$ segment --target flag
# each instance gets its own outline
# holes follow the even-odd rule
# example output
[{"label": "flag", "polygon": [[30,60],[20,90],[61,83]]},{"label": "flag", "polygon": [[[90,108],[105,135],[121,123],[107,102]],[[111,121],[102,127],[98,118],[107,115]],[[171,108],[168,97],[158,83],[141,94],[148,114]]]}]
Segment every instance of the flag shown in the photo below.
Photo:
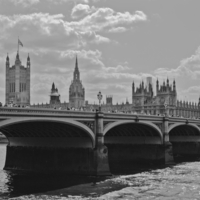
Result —
[{"label": "flag", "polygon": [[18,39],[18,45],[21,45],[23,48],[23,46],[22,42]]}]

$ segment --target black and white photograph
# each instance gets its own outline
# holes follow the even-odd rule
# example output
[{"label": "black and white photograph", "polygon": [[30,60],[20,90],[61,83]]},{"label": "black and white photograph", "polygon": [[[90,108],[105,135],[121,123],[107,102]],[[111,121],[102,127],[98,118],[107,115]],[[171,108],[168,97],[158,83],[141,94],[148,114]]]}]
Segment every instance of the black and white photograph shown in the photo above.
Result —
[{"label": "black and white photograph", "polygon": [[0,0],[0,189],[0,200],[10,200],[200,200],[200,0]]}]

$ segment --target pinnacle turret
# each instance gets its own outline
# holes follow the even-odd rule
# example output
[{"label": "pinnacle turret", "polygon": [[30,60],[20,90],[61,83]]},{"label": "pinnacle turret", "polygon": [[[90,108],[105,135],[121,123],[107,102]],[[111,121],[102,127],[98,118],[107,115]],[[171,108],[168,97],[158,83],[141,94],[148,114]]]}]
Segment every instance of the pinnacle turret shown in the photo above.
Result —
[{"label": "pinnacle turret", "polygon": [[19,56],[19,52],[17,51],[15,63],[15,65],[21,65],[21,62]]},{"label": "pinnacle turret", "polygon": [[17,50],[16,60],[20,60],[19,57],[19,52]]},{"label": "pinnacle turret", "polygon": [[53,81],[52,88],[51,90],[54,91],[55,89],[55,85]]},{"label": "pinnacle turret", "polygon": [[169,86],[169,79],[167,77],[167,86]]},{"label": "pinnacle turret", "polygon": [[6,61],[9,62],[9,57],[7,52],[7,54]]},{"label": "pinnacle turret", "polygon": [[132,93],[136,92],[135,91],[135,85],[133,80],[132,87]]},{"label": "pinnacle turret", "polygon": [[29,52],[28,54],[27,61],[30,61]]},{"label": "pinnacle turret", "polygon": [[6,61],[6,65],[8,68],[10,64],[9,61],[9,57],[7,53]]},{"label": "pinnacle turret", "polygon": [[176,91],[176,85],[175,80],[174,78],[173,85],[173,91]]},{"label": "pinnacle turret", "polygon": [[27,62],[27,67],[30,67],[30,58],[28,53]]}]

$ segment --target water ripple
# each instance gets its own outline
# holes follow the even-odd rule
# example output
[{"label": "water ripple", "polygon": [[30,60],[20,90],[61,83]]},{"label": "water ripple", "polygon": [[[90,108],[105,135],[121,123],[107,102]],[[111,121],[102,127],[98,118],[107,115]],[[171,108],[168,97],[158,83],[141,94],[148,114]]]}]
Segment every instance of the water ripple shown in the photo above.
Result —
[{"label": "water ripple", "polygon": [[[54,176],[56,177],[39,176],[22,173],[16,172],[18,173],[2,170],[0,170],[0,199],[25,200],[53,200],[57,199],[61,200],[72,199],[70,200],[85,199],[111,199],[115,200],[124,199],[151,200],[172,200],[185,199],[189,200],[200,199],[200,162],[192,162],[188,163],[182,163],[174,166],[137,173],[130,175],[115,176],[105,180],[97,180],[96,184],[92,183],[92,179],[82,179],[77,176],[78,182],[76,181],[76,177],[62,177]],[[3,166],[1,157],[5,152],[5,147],[0,146],[0,166]],[[81,185],[76,185],[78,183]],[[63,188],[65,189],[58,189]]]}]

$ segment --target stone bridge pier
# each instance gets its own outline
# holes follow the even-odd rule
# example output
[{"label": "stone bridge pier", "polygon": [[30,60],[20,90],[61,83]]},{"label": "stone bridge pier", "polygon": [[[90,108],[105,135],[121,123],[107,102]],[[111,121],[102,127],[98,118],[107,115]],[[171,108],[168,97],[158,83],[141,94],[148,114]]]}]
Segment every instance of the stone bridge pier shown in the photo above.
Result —
[{"label": "stone bridge pier", "polygon": [[167,116],[163,118],[163,126],[162,124],[163,130],[162,129],[163,136],[163,140],[165,155],[164,154],[165,160],[165,164],[170,164],[174,163],[173,148],[171,141],[170,143],[169,134],[169,119]]},{"label": "stone bridge pier", "polygon": [[99,112],[96,116],[96,126],[97,124],[96,131],[96,136],[95,153],[97,169],[97,175],[110,175],[110,172],[108,158],[108,149],[104,144],[103,126],[103,113]]},{"label": "stone bridge pier", "polygon": [[99,167],[102,169],[110,170],[111,173],[128,173],[137,169],[148,167],[151,167],[157,165],[170,164],[174,163],[173,155],[173,151],[172,144],[169,139],[169,117],[163,117],[159,122],[153,123],[146,120],[141,119],[141,121],[139,116],[135,116],[133,120],[127,119],[123,119],[114,121],[110,121],[107,116],[102,113],[98,113],[97,116],[98,121],[97,126],[97,133],[96,148],[102,149],[99,159],[101,156]]}]

